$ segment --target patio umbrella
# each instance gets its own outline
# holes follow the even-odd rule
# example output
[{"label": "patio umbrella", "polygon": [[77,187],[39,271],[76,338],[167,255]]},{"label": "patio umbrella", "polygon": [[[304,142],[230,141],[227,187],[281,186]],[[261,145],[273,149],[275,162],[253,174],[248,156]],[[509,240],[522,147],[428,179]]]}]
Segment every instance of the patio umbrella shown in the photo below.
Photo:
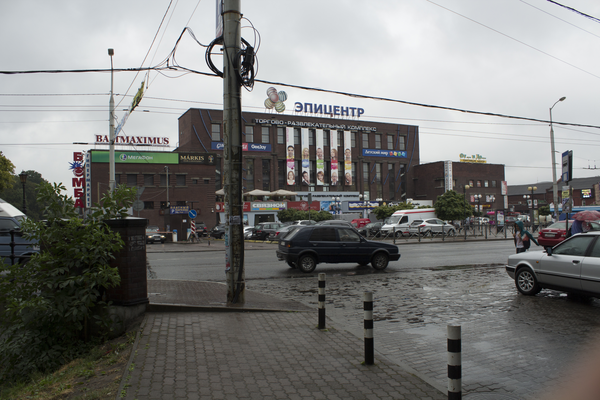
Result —
[{"label": "patio umbrella", "polygon": [[244,195],[257,196],[270,196],[271,194],[272,193],[267,191],[256,189],[245,193],[244,194]]},{"label": "patio umbrella", "polygon": [[276,196],[293,196],[298,194],[295,192],[282,189],[281,189],[271,192],[271,195]]},{"label": "patio umbrella", "polygon": [[581,211],[575,214],[573,217],[574,220],[583,221],[593,221],[600,220],[600,212],[599,212],[595,210],[584,210],[586,211]]},{"label": "patio umbrella", "polygon": [[224,194],[224,189],[220,189],[214,193],[217,195],[224,195],[225,193]]}]

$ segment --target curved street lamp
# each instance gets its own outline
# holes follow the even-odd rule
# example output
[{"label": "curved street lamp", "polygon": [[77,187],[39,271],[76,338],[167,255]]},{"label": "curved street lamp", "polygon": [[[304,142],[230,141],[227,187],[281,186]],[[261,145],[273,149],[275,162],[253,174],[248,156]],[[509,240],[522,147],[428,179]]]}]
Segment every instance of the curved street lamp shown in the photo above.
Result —
[{"label": "curved street lamp", "polygon": [[[466,217],[467,219],[466,212],[467,208],[465,206],[464,210],[464,214],[463,225],[465,236],[465,241],[467,237],[466,222]],[[466,190],[471,188],[470,187],[468,184],[463,187],[464,191],[464,197],[465,203],[468,203],[466,199]]]},{"label": "curved street lamp", "polygon": [[555,219],[558,220],[558,197],[557,182],[556,171],[555,150],[554,135],[552,119],[552,110],[555,105],[559,102],[565,101],[566,97],[562,97],[558,100],[557,100],[549,110],[550,112],[550,133],[551,145],[552,167],[553,189],[553,193],[554,215]]}]

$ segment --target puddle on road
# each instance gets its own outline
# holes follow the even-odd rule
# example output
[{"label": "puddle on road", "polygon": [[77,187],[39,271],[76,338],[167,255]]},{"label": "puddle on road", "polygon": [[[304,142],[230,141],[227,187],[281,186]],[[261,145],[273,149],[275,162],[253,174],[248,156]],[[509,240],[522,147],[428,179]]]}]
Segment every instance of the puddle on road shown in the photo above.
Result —
[{"label": "puddle on road", "polygon": [[444,266],[430,267],[432,268],[426,268],[433,271],[454,270],[468,269],[481,268],[495,268],[505,265],[503,264],[469,264],[467,265]]}]

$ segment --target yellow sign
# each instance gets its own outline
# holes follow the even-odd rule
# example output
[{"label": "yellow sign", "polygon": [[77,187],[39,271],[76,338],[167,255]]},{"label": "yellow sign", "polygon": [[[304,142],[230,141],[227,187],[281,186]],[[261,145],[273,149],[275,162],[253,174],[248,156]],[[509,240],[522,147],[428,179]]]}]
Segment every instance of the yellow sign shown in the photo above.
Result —
[{"label": "yellow sign", "polygon": [[462,152],[459,156],[460,162],[477,163],[487,163],[487,162],[486,158],[478,154],[469,156],[463,153]]}]

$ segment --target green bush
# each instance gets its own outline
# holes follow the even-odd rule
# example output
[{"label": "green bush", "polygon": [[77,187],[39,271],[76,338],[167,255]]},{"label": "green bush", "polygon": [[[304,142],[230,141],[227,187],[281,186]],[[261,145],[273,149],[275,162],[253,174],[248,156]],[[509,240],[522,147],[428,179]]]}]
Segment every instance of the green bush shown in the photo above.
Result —
[{"label": "green bush", "polygon": [[69,361],[86,349],[86,343],[90,341],[91,325],[99,325],[109,330],[110,322],[104,311],[108,305],[103,298],[105,289],[120,284],[120,278],[117,268],[110,267],[109,263],[124,244],[118,233],[112,232],[103,221],[108,218],[123,217],[134,197],[132,190],[121,187],[104,197],[102,203],[84,220],[79,217],[72,198],[60,193],[67,189],[62,185],[41,184],[38,191],[38,200],[46,205],[44,212],[45,221],[26,220],[23,225],[23,236],[30,240],[37,240],[40,245],[40,253],[33,256],[25,266],[0,266],[0,304],[5,305],[0,332],[0,381],[23,379],[36,371],[44,372],[57,367]]},{"label": "green bush", "polygon": [[288,209],[277,212],[277,216],[280,222],[286,222],[300,220],[308,220],[310,219],[318,222],[325,220],[333,219],[333,215],[326,211],[310,211],[310,216],[308,211],[304,211],[293,209]]}]

